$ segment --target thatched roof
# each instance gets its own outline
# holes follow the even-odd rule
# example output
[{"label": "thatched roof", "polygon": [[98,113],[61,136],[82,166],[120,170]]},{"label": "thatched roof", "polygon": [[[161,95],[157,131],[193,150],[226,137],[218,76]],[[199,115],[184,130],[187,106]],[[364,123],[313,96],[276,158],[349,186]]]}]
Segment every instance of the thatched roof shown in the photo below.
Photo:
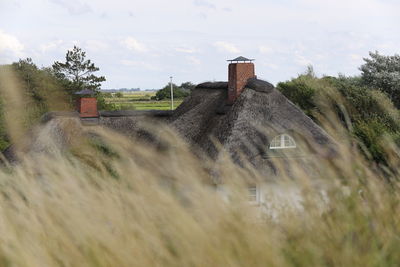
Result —
[{"label": "thatched roof", "polygon": [[[269,144],[276,135],[286,133],[308,142],[317,154],[334,144],[330,137],[323,130],[277,90],[270,83],[253,78],[249,80],[247,85],[243,92],[232,106],[227,105],[227,90],[222,90],[227,88],[226,83],[205,83],[196,87],[191,96],[182,103],[173,114],[171,124],[184,138],[207,153],[211,157],[216,158],[218,153],[212,139],[218,140],[224,148],[231,153],[234,158],[238,159],[240,153],[257,164],[261,164],[259,159],[267,159],[282,156],[279,152],[269,150]],[[303,153],[299,148],[290,152],[294,156]]]},{"label": "thatched roof", "polygon": [[141,141],[149,141],[154,143],[155,138],[153,134],[143,128],[144,123],[166,123],[167,119],[171,116],[171,111],[148,110],[142,111],[129,110],[127,111],[100,111],[100,118],[80,118],[78,112],[49,112],[42,116],[40,124],[30,130],[22,144],[15,144],[6,149],[3,153],[4,157],[10,162],[18,162],[18,158],[17,151],[23,151],[21,155],[25,155],[35,153],[53,153],[57,151],[65,151],[72,147],[74,143],[80,142],[84,138],[91,137],[91,134],[88,135],[85,126],[98,126],[107,128],[131,138],[140,138]]},{"label": "thatched roof", "polygon": [[183,137],[191,143],[197,143],[202,137],[210,132],[210,126],[209,122],[217,116],[217,110],[225,105],[225,101],[227,98],[227,83],[220,83],[205,83],[197,87],[192,93],[174,112],[170,121],[170,125],[180,133],[181,133]]},{"label": "thatched roof", "polygon": [[95,95],[95,92],[92,90],[88,89],[84,89],[84,90],[79,91],[73,94],[78,95]]}]

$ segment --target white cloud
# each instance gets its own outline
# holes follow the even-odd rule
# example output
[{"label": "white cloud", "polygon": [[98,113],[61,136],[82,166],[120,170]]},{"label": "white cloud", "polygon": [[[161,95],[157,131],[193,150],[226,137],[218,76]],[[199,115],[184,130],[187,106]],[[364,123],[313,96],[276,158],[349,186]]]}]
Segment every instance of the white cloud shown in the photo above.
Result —
[{"label": "white cloud", "polygon": [[16,56],[18,57],[22,55],[22,50],[23,52],[24,47],[20,41],[14,36],[6,33],[4,31],[0,30],[0,52],[5,53],[10,53],[13,55],[11,56]]},{"label": "white cloud", "polygon": [[391,50],[396,51],[397,45],[393,42],[383,42],[385,43],[380,43],[376,46],[378,50],[378,51],[382,50],[386,51],[384,50]]},{"label": "white cloud", "polygon": [[214,45],[216,47],[221,51],[232,53],[240,53],[240,50],[234,45],[233,44],[221,41],[217,41],[219,42],[215,42]]},{"label": "white cloud", "polygon": [[186,53],[191,54],[197,52],[196,48],[190,47],[178,47],[174,49],[176,50],[175,51],[183,53]]},{"label": "white cloud", "polygon": [[266,46],[260,46],[259,49],[260,53],[265,54],[270,54],[275,51],[270,47]]},{"label": "white cloud", "polygon": [[316,54],[315,53],[314,58],[319,61],[324,60],[328,57],[327,56],[326,54]]},{"label": "white cloud", "polygon": [[96,52],[102,51],[106,50],[109,46],[106,42],[104,42],[96,40],[89,40],[85,42],[85,46],[88,50]]},{"label": "white cloud", "polygon": [[55,49],[59,47],[63,44],[63,40],[57,40],[55,41],[49,42],[42,45],[40,47],[41,52],[44,53],[48,52]]},{"label": "white cloud", "polygon": [[313,64],[313,62],[309,59],[302,55],[296,54],[295,57],[294,61],[299,65],[302,66],[308,66]]},{"label": "white cloud", "polygon": [[161,69],[159,66],[149,63],[150,62],[139,61],[127,60],[125,59],[120,61],[121,64],[126,66],[135,67],[139,69],[144,69],[153,71],[157,71]]},{"label": "white cloud", "polygon": [[122,41],[122,43],[127,49],[132,50],[136,52],[141,52],[141,53],[149,51],[148,50],[148,49],[145,45],[134,38],[133,37],[129,37]]},{"label": "white cloud", "polygon": [[194,0],[194,2],[193,2],[195,6],[204,7],[212,9],[216,9],[216,6],[213,4],[205,0]]},{"label": "white cloud", "polygon": [[233,9],[229,7],[226,7],[222,8],[223,11],[228,12],[232,12],[233,10]]},{"label": "white cloud", "polygon": [[262,65],[267,67],[267,68],[275,70],[279,69],[279,66],[275,64],[271,63],[263,63]]},{"label": "white cloud", "polygon": [[200,59],[199,59],[196,57],[192,56],[188,56],[187,58],[190,63],[194,65],[201,65],[201,63]]},{"label": "white cloud", "polygon": [[361,55],[357,54],[350,54],[349,57],[351,60],[351,61],[356,62],[362,62],[363,58]]},{"label": "white cloud", "polygon": [[71,15],[79,15],[87,13],[92,11],[91,7],[88,4],[78,0],[50,0],[54,3],[66,8]]}]

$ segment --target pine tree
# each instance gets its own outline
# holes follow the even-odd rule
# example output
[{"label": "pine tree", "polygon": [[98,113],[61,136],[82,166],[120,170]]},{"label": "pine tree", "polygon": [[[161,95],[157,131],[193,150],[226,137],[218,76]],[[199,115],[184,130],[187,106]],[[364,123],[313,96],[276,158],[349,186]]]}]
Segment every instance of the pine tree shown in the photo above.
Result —
[{"label": "pine tree", "polygon": [[89,89],[99,93],[101,84],[103,82],[106,80],[104,76],[96,76],[94,73],[100,70],[95,65],[90,59],[86,59],[86,52],[82,51],[82,49],[76,46],[72,50],[68,50],[66,54],[66,59],[65,63],[59,62],[55,62],[52,67],[55,74],[58,78],[63,80],[68,91],[71,95],[76,92],[85,89]]},{"label": "pine tree", "polygon": [[365,64],[360,67],[362,73],[361,77],[364,84],[369,87],[378,89],[386,93],[393,102],[397,108],[400,108],[400,55],[395,54],[394,56],[385,56],[381,55],[377,52],[374,53],[370,52],[370,58],[364,58]]}]

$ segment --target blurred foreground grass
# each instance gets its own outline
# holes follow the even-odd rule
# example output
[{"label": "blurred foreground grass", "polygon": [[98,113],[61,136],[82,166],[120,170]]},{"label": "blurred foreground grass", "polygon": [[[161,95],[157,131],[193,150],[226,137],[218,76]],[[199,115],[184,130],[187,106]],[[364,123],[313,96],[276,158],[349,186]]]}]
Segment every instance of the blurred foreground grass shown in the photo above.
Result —
[{"label": "blurred foreground grass", "polygon": [[[324,184],[323,189],[308,177],[298,175],[296,181],[284,179],[269,183],[281,194],[293,187],[301,192],[301,209],[293,208],[285,198],[274,198],[275,192],[270,192],[269,199],[277,217],[258,212],[260,207],[249,205],[246,200],[246,181],[260,181],[265,179],[252,170],[238,168],[226,158],[215,166],[206,161],[201,164],[185,145],[169,136],[173,146],[161,153],[121,138],[116,143],[114,134],[109,136],[99,132],[103,139],[110,141],[107,151],[80,144],[78,149],[62,155],[26,157],[20,165],[3,169],[0,174],[0,266],[325,266],[396,266],[400,260],[398,249],[400,245],[399,232],[400,220],[398,174],[392,174],[392,184],[387,183],[383,174],[371,169],[362,158],[353,151],[342,151],[341,159],[334,162],[318,161],[318,166],[312,166],[322,176],[318,181]],[[219,174],[230,194],[228,200],[219,195],[206,167],[212,166]],[[293,166],[292,172],[298,168]]]},{"label": "blurred foreground grass", "polygon": [[[397,266],[400,261],[400,242],[399,149],[389,140],[385,140],[389,165],[384,168],[378,168],[359,153],[350,136],[342,129],[336,129],[336,140],[340,140],[338,157],[330,160],[319,158],[310,162],[309,169],[315,174],[312,178],[293,162],[289,170],[297,179],[285,179],[286,169],[282,169],[282,179],[267,182],[278,191],[271,191],[268,198],[276,216],[260,212],[260,207],[247,203],[247,185],[267,180],[250,167],[241,168],[231,162],[225,154],[216,162],[195,157],[190,148],[171,131],[162,128],[163,150],[100,129],[87,127],[83,131],[94,133],[102,142],[96,143],[81,138],[62,154],[57,150],[34,154],[24,153],[19,165],[6,165],[0,169],[0,266],[235,266]],[[295,207],[283,198],[273,197],[294,187],[301,193],[301,208]],[[18,131],[18,114],[12,113],[8,121],[11,134]],[[219,180],[229,192],[228,197],[219,194]],[[18,104],[17,89],[11,97]],[[335,123],[326,122],[326,128],[334,128]],[[12,79],[7,81],[10,88],[15,90]]]}]

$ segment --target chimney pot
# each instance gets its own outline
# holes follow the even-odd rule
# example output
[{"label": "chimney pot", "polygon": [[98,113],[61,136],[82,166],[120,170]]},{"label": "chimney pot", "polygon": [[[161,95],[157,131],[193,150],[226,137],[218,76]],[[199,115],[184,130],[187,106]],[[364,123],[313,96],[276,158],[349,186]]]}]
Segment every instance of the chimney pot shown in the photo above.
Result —
[{"label": "chimney pot", "polygon": [[74,94],[78,95],[77,104],[77,111],[79,112],[79,116],[82,118],[95,118],[99,117],[99,114],[97,108],[97,101],[96,97],[94,97],[95,92],[85,89],[87,90],[83,90],[76,93]]},{"label": "chimney pot", "polygon": [[233,104],[239,96],[245,87],[247,83],[248,79],[256,77],[255,72],[255,67],[253,63],[252,64],[253,59],[248,59],[243,57],[239,57],[228,61],[232,62],[229,64],[228,85],[228,104]]}]

